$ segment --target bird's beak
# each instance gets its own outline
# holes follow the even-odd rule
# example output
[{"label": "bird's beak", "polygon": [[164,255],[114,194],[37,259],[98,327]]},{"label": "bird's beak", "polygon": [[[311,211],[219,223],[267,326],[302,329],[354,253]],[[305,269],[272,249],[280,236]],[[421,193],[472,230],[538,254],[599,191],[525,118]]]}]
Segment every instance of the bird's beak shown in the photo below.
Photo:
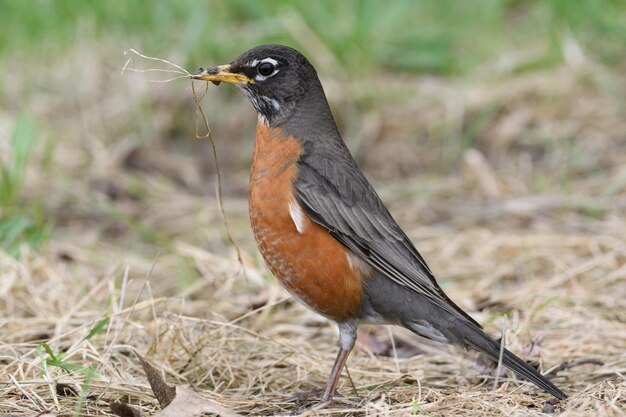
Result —
[{"label": "bird's beak", "polygon": [[223,65],[206,69],[201,68],[195,73],[191,75],[191,79],[198,80],[210,81],[217,85],[221,82],[225,82],[240,85],[250,83],[254,83],[254,81],[243,74],[230,71],[231,65]]}]

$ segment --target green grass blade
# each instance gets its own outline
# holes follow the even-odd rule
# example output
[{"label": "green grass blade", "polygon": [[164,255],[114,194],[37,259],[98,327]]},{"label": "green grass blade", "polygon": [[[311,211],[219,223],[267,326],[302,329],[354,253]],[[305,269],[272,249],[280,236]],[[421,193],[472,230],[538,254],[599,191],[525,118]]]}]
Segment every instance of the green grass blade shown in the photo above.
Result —
[{"label": "green grass blade", "polygon": [[110,321],[110,317],[106,316],[95,324],[83,340],[84,341],[90,340],[93,337],[99,333],[107,326]]},{"label": "green grass blade", "polygon": [[[53,361],[57,361],[58,360],[56,356],[53,352],[49,345],[46,343],[41,343],[39,346],[45,350],[52,359]],[[48,363],[49,360],[45,362]]]}]

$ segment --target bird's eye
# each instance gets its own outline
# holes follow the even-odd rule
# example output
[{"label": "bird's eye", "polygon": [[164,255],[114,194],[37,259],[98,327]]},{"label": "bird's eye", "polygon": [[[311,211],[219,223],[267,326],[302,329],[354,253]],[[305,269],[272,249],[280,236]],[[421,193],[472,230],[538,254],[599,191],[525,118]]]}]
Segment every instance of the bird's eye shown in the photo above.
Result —
[{"label": "bird's eye", "polygon": [[269,62],[262,62],[257,66],[257,70],[258,74],[265,77],[269,76],[273,74],[275,70],[275,65]]}]

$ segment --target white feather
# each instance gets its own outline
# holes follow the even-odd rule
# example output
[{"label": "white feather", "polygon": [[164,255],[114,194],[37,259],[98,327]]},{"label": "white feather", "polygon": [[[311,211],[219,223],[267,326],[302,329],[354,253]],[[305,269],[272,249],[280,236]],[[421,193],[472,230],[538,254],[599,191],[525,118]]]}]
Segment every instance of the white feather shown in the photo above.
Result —
[{"label": "white feather", "polygon": [[302,209],[298,203],[293,198],[289,203],[289,211],[290,215],[298,233],[303,234],[306,228],[306,222],[305,215]]},{"label": "white feather", "polygon": [[258,121],[259,124],[262,124],[266,126],[269,126],[269,122],[265,116],[261,113],[257,113]]}]

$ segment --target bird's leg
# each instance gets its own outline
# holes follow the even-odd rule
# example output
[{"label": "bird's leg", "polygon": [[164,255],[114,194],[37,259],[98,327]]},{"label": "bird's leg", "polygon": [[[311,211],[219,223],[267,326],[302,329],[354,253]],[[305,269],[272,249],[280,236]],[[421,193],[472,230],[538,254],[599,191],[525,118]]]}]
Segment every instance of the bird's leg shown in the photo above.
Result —
[{"label": "bird's leg", "polygon": [[323,393],[321,400],[324,402],[331,400],[334,396],[338,395],[335,390],[342,370],[350,353],[354,346],[356,339],[356,326],[351,323],[342,322],[338,324],[340,335],[340,348],[330,375],[329,379],[324,387],[314,389],[310,391],[297,393],[284,399],[284,401],[290,401],[295,400],[299,401],[308,400],[314,398],[319,398],[319,395]]},{"label": "bird's leg", "polygon": [[324,393],[322,397],[323,402],[330,400],[334,397],[336,388],[341,372],[350,353],[350,350],[347,350],[342,347],[340,347],[339,351],[332,370],[328,381],[325,387]]},{"label": "bird's leg", "polygon": [[326,385],[322,401],[327,401],[333,398],[337,384],[343,368],[349,355],[355,344],[357,335],[356,330],[356,325],[348,322],[342,322],[338,324],[340,340],[340,348],[328,381]]}]

